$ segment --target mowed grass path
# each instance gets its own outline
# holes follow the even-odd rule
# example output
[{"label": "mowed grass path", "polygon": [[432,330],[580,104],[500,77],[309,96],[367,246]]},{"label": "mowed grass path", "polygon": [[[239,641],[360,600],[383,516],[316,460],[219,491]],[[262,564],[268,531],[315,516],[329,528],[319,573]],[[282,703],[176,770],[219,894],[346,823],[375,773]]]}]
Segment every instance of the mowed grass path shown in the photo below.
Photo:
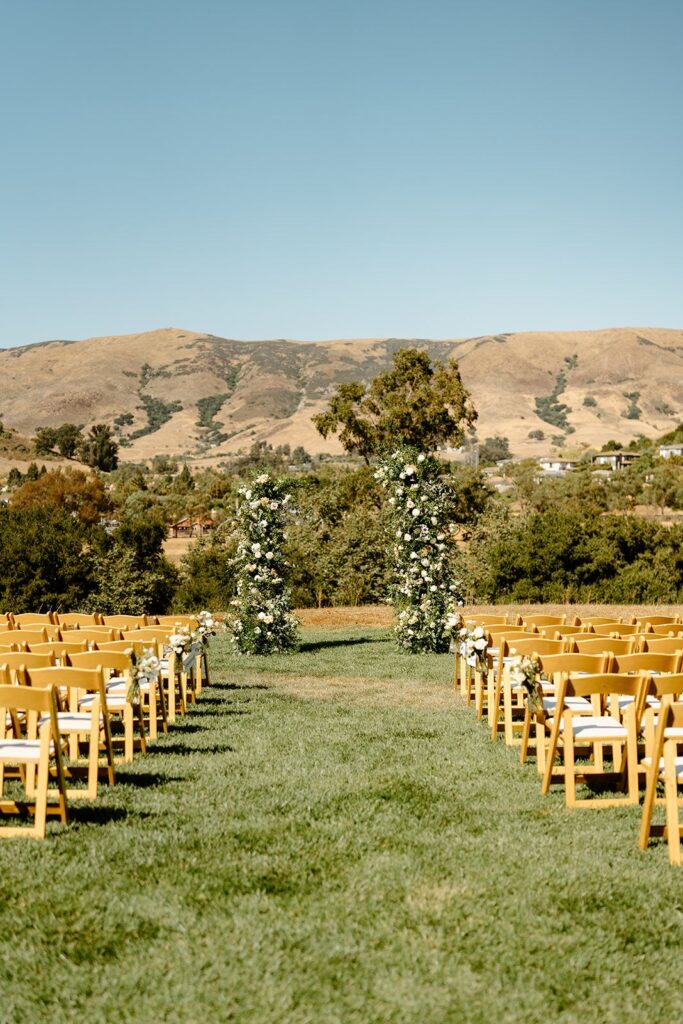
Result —
[{"label": "mowed grass path", "polygon": [[213,685],[153,753],[120,772],[120,783],[94,806],[76,808],[71,828],[51,827],[45,843],[7,842],[0,845],[1,909],[0,1020],[10,1022],[252,1022],[260,1024],[344,1024],[460,1022],[682,1022],[683,873],[669,867],[664,845],[639,854],[636,844],[639,810],[566,811],[560,793],[542,799],[534,765],[523,767],[501,741],[495,744],[451,690],[451,658],[397,656],[383,630],[307,631],[302,652],[288,658],[236,659],[222,637],[212,645]]}]

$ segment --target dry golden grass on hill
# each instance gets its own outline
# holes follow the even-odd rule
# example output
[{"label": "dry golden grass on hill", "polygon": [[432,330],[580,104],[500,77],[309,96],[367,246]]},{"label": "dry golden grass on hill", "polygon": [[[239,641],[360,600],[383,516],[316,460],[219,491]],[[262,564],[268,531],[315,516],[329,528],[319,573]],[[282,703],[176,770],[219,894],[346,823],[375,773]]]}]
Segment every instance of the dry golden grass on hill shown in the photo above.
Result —
[{"label": "dry golden grass on hill", "polygon": [[[126,414],[134,421],[123,430],[140,435],[121,451],[122,458],[136,461],[160,454],[186,455],[210,466],[258,441],[304,447],[311,452],[341,453],[337,439],[323,440],[312,425],[311,416],[325,407],[337,384],[357,379],[368,382],[391,365],[392,355],[399,347],[417,346],[442,362],[454,355],[479,412],[478,436],[507,435],[515,456],[538,455],[548,451],[553,435],[564,435],[568,445],[598,445],[613,437],[624,443],[641,433],[654,438],[672,429],[683,416],[683,330],[620,328],[598,331],[505,334],[460,340],[366,339],[310,342],[284,341],[243,342],[169,328],[136,335],[94,338],[78,342],[57,341],[0,351],[0,372],[6,386],[3,407],[4,421],[30,436],[38,426],[72,422],[112,424]],[[558,404],[566,403],[569,432],[538,417],[537,400],[556,417]],[[531,440],[528,433],[543,430],[543,441]]]}]

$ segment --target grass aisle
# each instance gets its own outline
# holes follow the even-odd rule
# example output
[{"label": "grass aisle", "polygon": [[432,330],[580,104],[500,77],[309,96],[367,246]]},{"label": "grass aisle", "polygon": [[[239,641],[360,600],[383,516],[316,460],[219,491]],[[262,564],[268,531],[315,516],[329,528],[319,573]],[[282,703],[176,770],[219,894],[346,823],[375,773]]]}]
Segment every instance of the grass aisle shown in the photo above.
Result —
[{"label": "grass aisle", "polygon": [[153,754],[120,773],[120,783],[93,807],[79,807],[69,830],[52,827],[44,844],[5,842],[0,847],[2,945],[0,1020],[10,1022],[249,1022],[255,1024],[345,1024],[466,1022],[675,1022],[682,1021],[683,875],[670,867],[662,844],[642,856],[636,848],[639,811],[567,812],[560,794],[541,799],[534,765],[522,768],[502,742],[494,743],[450,689],[451,658],[396,656],[384,631],[307,632],[304,651],[290,658],[233,659],[223,638],[213,643],[213,685]]}]

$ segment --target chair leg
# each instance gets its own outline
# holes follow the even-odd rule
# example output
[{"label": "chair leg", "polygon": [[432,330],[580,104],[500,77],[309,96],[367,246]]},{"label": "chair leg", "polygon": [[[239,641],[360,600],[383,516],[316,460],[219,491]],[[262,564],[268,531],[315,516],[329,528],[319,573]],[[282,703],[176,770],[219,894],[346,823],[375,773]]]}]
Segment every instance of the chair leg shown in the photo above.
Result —
[{"label": "chair leg", "polygon": [[676,742],[668,739],[664,744],[664,762],[667,830],[667,839],[670,864],[678,865],[682,864],[677,795],[676,759]]},{"label": "chair leg", "polygon": [[639,848],[643,851],[647,849],[649,841],[659,772],[659,758],[653,758],[651,763],[648,768],[646,779],[646,786],[639,837]]}]

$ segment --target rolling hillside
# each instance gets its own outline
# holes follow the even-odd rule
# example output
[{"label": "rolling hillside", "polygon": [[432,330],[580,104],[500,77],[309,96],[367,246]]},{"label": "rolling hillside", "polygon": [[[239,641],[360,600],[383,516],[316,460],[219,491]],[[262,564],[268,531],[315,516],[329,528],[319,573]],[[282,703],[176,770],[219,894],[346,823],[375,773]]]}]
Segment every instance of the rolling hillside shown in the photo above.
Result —
[{"label": "rolling hillside", "polygon": [[[587,332],[508,334],[459,340],[372,339],[302,342],[281,340],[245,342],[174,329],[80,341],[52,341],[0,351],[0,371],[5,386],[1,412],[5,422],[27,435],[44,424],[108,422],[131,441],[121,452],[122,457],[138,460],[160,453],[186,455],[211,463],[258,440],[302,446],[312,452],[340,452],[337,442],[320,439],[309,418],[322,409],[338,382],[370,378],[390,364],[393,351],[407,345],[423,348],[440,361],[455,355],[479,413],[478,434],[482,439],[495,433],[509,436],[514,455],[541,454],[549,449],[552,436],[564,436],[568,445],[599,444],[611,438],[626,441],[640,433],[655,437],[672,428],[683,415],[683,330],[619,328]],[[528,434],[543,430],[544,439],[531,439]]]}]

